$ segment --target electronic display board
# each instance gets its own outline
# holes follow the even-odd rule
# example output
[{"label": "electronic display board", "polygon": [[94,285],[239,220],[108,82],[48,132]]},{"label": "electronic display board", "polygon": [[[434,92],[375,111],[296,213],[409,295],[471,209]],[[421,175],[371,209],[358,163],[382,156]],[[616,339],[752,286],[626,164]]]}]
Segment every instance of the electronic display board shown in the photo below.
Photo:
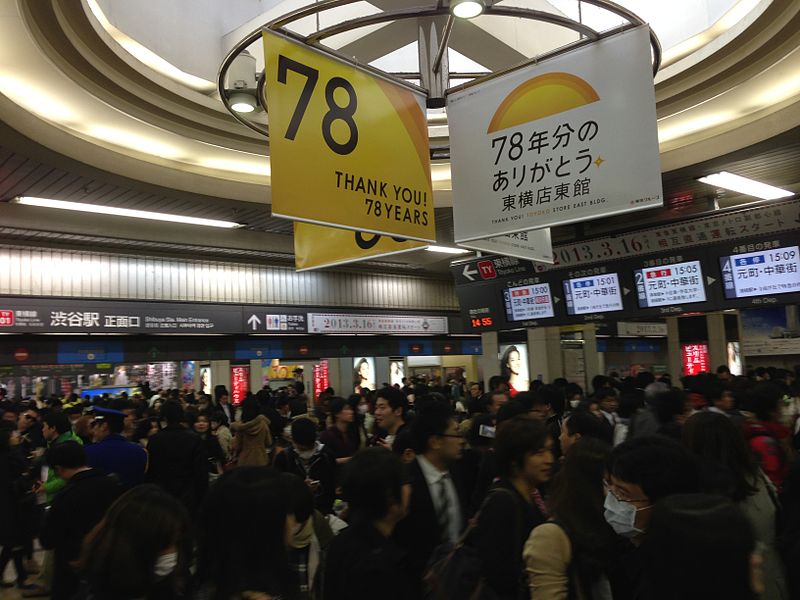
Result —
[{"label": "electronic display board", "polygon": [[508,322],[514,322],[554,317],[553,301],[548,282],[538,284],[507,288],[503,291],[506,314]]},{"label": "electronic display board", "polygon": [[640,269],[634,272],[639,308],[645,308],[702,302],[707,300],[702,268],[699,260]]},{"label": "electronic display board", "polygon": [[563,282],[567,312],[571,315],[580,315],[623,310],[622,294],[620,289],[619,278],[617,272],[586,277],[568,279]]},{"label": "electronic display board", "polygon": [[800,250],[797,245],[721,257],[720,262],[725,298],[732,299],[800,292]]}]

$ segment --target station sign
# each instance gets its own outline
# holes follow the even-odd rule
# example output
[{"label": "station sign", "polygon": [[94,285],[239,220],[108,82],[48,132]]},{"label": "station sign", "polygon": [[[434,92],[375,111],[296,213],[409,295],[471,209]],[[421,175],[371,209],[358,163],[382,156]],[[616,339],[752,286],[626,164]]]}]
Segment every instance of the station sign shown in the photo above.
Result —
[{"label": "station sign", "polygon": [[409,86],[405,86],[274,31],[266,30],[263,34],[265,56],[266,90],[269,115],[272,207],[272,215],[310,223],[428,242],[435,242],[434,204],[430,166],[425,94]]},{"label": "station sign", "polygon": [[296,221],[294,225],[294,241],[295,267],[298,272],[302,271],[348,264],[367,259],[374,259],[408,252],[426,247],[426,243],[382,235],[315,225]]},{"label": "station sign", "polygon": [[308,333],[314,333],[357,334],[361,333],[372,334],[422,334],[439,335],[448,333],[448,326],[447,317],[439,316],[393,315],[363,314],[329,313],[308,313]]},{"label": "station sign", "polygon": [[455,243],[467,245],[473,241],[662,206],[662,192],[654,91],[650,58],[649,28],[641,26],[475,85],[448,94],[447,107],[451,145]]}]

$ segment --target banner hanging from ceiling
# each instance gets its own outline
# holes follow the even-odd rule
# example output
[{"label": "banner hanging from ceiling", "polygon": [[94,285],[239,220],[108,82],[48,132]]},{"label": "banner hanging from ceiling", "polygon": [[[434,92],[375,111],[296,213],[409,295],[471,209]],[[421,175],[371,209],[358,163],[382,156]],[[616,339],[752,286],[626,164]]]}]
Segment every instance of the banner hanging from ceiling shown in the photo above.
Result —
[{"label": "banner hanging from ceiling", "polygon": [[545,228],[489,238],[459,243],[462,247],[491,253],[549,264],[553,264],[555,260],[553,251],[550,228]]},{"label": "banner hanging from ceiling", "polygon": [[450,132],[455,235],[456,244],[650,208],[663,205],[655,105],[648,28],[642,27],[612,36],[545,61],[522,68],[482,84],[460,90],[448,96],[447,109]]},{"label": "banner hanging from ceiling", "polygon": [[422,241],[435,242],[434,210],[424,94],[337,59],[316,49],[271,31],[265,31],[266,91],[268,101],[273,215],[299,221]]},{"label": "banner hanging from ceiling", "polygon": [[374,234],[309,224],[295,221],[294,227],[295,270],[301,271],[346,264],[370,258],[384,257],[424,248],[426,243]]}]

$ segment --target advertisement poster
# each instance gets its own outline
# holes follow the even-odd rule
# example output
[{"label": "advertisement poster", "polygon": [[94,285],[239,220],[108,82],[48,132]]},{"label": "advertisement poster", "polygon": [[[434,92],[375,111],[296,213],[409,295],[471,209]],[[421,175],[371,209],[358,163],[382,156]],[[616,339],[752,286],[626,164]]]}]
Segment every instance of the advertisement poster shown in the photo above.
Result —
[{"label": "advertisement poster", "polygon": [[740,342],[727,342],[727,353],[728,359],[727,361],[728,367],[732,375],[737,376],[743,375],[743,366]]},{"label": "advertisement poster", "polygon": [[208,395],[212,395],[213,387],[212,377],[211,370],[210,366],[201,366],[200,369],[200,381],[199,392]]},{"label": "advertisement poster", "polygon": [[390,360],[390,385],[395,386],[397,385],[402,387],[404,378],[406,377],[405,372],[405,365],[403,357],[392,357]]},{"label": "advertisement poster", "polygon": [[326,390],[330,386],[329,369],[329,364],[327,359],[323,359],[318,363],[314,364],[313,373],[313,378],[314,400],[317,400],[322,392]]},{"label": "advertisement poster", "polygon": [[708,345],[705,343],[699,343],[695,344],[682,344],[682,355],[683,371],[684,375],[689,376],[710,372],[710,366]]},{"label": "advertisement poster", "polygon": [[276,359],[271,361],[266,373],[266,376],[269,381],[287,381],[295,379],[295,370],[303,367],[298,364],[285,364]]},{"label": "advertisement poster", "polygon": [[425,95],[411,88],[389,81],[273,31],[264,31],[266,91],[269,102],[272,215],[299,221],[428,242],[435,242],[434,207],[430,164]]},{"label": "advertisement poster", "polygon": [[785,307],[780,306],[766,308],[744,309],[740,311],[742,334],[741,352],[745,356],[800,354],[800,332],[795,328],[790,328]]},{"label": "advertisement poster", "polygon": [[250,370],[250,366],[231,366],[231,401],[233,405],[240,405],[244,400],[249,390]]},{"label": "advertisement poster", "polygon": [[457,244],[662,206],[662,193],[653,78],[648,27],[639,27],[447,95],[447,110],[450,132],[455,240]]},{"label": "advertisement poster", "polygon": [[530,386],[530,381],[528,361],[527,344],[515,344],[513,345],[500,345],[499,350],[501,355],[500,364],[501,375],[509,378],[509,385],[511,396],[515,396],[519,392],[528,391]]},{"label": "advertisement poster", "polygon": [[183,390],[194,389],[194,380],[197,367],[197,361],[181,361],[181,386]]},{"label": "advertisement poster", "polygon": [[376,390],[375,377],[375,359],[372,357],[356,357],[353,362],[353,382],[354,390],[357,394],[363,387],[371,390]]}]

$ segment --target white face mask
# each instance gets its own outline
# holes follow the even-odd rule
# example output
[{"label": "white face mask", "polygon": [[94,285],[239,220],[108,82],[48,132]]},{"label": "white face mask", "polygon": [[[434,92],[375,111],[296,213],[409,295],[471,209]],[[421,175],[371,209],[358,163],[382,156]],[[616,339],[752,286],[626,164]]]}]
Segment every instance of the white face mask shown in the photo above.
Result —
[{"label": "white face mask", "polygon": [[173,552],[161,555],[157,558],[154,569],[154,573],[157,578],[164,578],[170,575],[176,568],[178,561],[178,552]]},{"label": "white face mask", "polygon": [[580,400],[571,400],[569,401],[571,408],[573,408],[574,409],[578,407],[580,403]]},{"label": "white face mask", "polygon": [[628,538],[634,538],[645,531],[635,527],[635,522],[636,516],[639,511],[651,508],[650,506],[641,508],[636,508],[633,504],[619,500],[609,491],[606,496],[604,507],[605,508],[604,515],[606,521],[618,535]]},{"label": "white face mask", "polygon": [[368,405],[364,404],[360,404],[362,405],[358,405],[358,410],[359,414],[366,415],[368,412]]}]

